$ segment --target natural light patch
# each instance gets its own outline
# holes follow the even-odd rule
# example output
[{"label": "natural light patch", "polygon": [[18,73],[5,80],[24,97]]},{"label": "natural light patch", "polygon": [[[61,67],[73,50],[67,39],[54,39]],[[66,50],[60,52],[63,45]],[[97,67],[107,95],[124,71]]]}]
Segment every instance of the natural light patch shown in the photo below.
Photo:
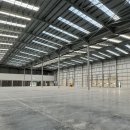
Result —
[{"label": "natural light patch", "polygon": [[1,25],[2,24],[5,24],[18,27],[25,28],[26,26],[26,25],[15,23],[6,21],[0,20]]},{"label": "natural light patch", "polygon": [[65,42],[69,43],[72,42],[65,39],[55,35],[47,32],[45,31],[41,32],[52,37],[56,38]]},{"label": "natural light patch", "polygon": [[100,9],[109,16],[116,21],[120,19],[120,17],[118,16],[108,8],[98,0],[89,0],[90,2]]},{"label": "natural light patch", "polygon": [[61,21],[66,24],[67,24],[72,27],[78,30],[87,34],[91,33],[90,32],[82,28],[71,22],[61,17],[60,17],[57,19]]},{"label": "natural light patch", "polygon": [[108,55],[101,52],[98,52],[98,53],[107,57],[111,58],[112,57]]},{"label": "natural light patch", "polygon": [[1,14],[9,16],[18,18],[30,21],[32,19],[28,17],[25,17],[18,15],[10,13],[4,12],[5,11],[0,11],[0,15]]},{"label": "natural light patch", "polygon": [[19,6],[25,8],[36,11],[40,10],[38,9],[40,8],[33,5],[27,4],[20,1],[12,0],[1,0],[7,2],[11,4]]},{"label": "natural light patch", "polygon": [[37,37],[37,38],[47,42],[49,42],[53,44],[55,44],[62,47],[63,46],[59,44],[48,40],[46,39],[42,39],[44,38]]},{"label": "natural light patch", "polygon": [[127,54],[129,53],[117,47],[115,49],[125,54]]},{"label": "natural light patch", "polygon": [[114,52],[110,50],[105,50],[111,54],[118,56],[121,56],[119,54]]},{"label": "natural light patch", "polygon": [[54,29],[60,32],[72,37],[78,39],[78,37],[71,34],[65,31],[55,27],[51,25],[49,27]]},{"label": "natural light patch", "polygon": [[121,43],[123,41],[115,39],[114,38],[110,39],[109,39],[105,37],[101,39],[103,39],[104,40],[115,43]]},{"label": "natural light patch", "polygon": [[73,7],[71,7],[68,9],[80,17],[84,19],[89,22],[95,26],[99,27],[97,28],[102,28],[103,26],[94,20],[89,17],[78,10]]},{"label": "natural light patch", "polygon": [[94,56],[101,59],[105,59],[105,58],[97,55],[95,54],[91,54]]},{"label": "natural light patch", "polygon": [[18,36],[11,35],[1,34],[0,35],[0,36],[5,37],[14,38],[18,38]]},{"label": "natural light patch", "polygon": [[26,46],[25,48],[28,49],[39,52],[44,53],[48,53],[46,52],[36,49],[29,47]]},{"label": "natural light patch", "polygon": [[56,47],[45,44],[34,40],[32,40],[32,42],[45,46],[50,48],[57,49],[59,48],[56,48]]},{"label": "natural light patch", "polygon": [[20,53],[33,56],[37,57],[41,57],[40,56],[29,53],[21,51],[20,52]]}]

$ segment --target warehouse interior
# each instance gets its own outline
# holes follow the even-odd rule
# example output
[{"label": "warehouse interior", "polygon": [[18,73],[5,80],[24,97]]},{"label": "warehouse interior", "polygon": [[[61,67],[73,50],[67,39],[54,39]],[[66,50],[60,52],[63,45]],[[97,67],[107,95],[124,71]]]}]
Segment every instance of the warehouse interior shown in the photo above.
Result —
[{"label": "warehouse interior", "polygon": [[130,0],[1,0],[0,3],[0,130],[130,130],[130,76]]}]

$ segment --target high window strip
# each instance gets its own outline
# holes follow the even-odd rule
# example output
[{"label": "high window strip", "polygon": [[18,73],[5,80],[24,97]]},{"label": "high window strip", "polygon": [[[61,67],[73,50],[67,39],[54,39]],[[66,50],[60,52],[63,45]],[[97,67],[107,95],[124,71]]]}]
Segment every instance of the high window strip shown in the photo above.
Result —
[{"label": "high window strip", "polygon": [[17,36],[12,35],[0,34],[0,35],[0,36],[4,37],[17,38],[19,37]]},{"label": "high window strip", "polygon": [[56,38],[65,42],[69,43],[72,42],[65,39],[55,35],[47,32],[45,31],[41,32],[52,37]]},{"label": "high window strip", "polygon": [[29,4],[27,4],[19,1],[13,0],[4,0],[2,1],[7,2],[11,4],[12,4],[25,8],[36,11],[40,10],[38,9],[40,8]]},{"label": "high window strip", "polygon": [[120,17],[118,16],[108,8],[98,0],[89,0],[90,2],[100,9],[109,16],[116,21],[120,19]]},{"label": "high window strip", "polygon": [[99,23],[94,20],[86,15],[80,11],[74,8],[75,7],[71,7],[68,9],[80,17],[84,19],[89,22],[95,26],[99,27],[97,28],[102,28],[103,26]]},{"label": "high window strip", "polygon": [[61,17],[60,17],[57,19],[61,21],[66,24],[67,24],[72,27],[78,30],[87,34],[91,33],[90,32],[84,29],[73,23]]}]

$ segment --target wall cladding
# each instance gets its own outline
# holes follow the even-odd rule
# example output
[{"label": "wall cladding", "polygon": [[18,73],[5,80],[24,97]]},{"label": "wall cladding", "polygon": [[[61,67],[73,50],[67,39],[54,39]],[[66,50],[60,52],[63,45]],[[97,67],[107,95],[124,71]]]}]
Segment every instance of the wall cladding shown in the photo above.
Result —
[{"label": "wall cladding", "polygon": [[[96,63],[92,63],[90,66],[90,85],[93,87],[119,87],[119,84],[121,84],[121,87],[126,88],[130,88],[129,83],[130,85],[130,58],[128,57],[124,57],[126,58],[118,58],[117,61],[113,59],[113,60],[101,62]],[[66,79],[66,85],[69,86],[69,79],[73,79],[73,85],[79,87],[87,87],[87,66],[85,65],[79,65],[74,67],[74,66],[69,68],[65,68],[60,70],[60,85],[63,86],[63,80]]]}]

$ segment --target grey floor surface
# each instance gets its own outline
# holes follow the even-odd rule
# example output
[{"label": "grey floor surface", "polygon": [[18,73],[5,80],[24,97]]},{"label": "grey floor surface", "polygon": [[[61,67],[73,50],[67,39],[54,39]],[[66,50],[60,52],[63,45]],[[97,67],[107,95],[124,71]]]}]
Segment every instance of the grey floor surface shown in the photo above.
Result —
[{"label": "grey floor surface", "polygon": [[105,88],[93,88],[89,92],[86,87],[81,89],[75,88],[64,87],[58,90],[57,87],[48,87],[43,88],[37,87],[16,87],[8,88],[10,87],[0,88],[0,130],[130,130],[130,89]]}]

